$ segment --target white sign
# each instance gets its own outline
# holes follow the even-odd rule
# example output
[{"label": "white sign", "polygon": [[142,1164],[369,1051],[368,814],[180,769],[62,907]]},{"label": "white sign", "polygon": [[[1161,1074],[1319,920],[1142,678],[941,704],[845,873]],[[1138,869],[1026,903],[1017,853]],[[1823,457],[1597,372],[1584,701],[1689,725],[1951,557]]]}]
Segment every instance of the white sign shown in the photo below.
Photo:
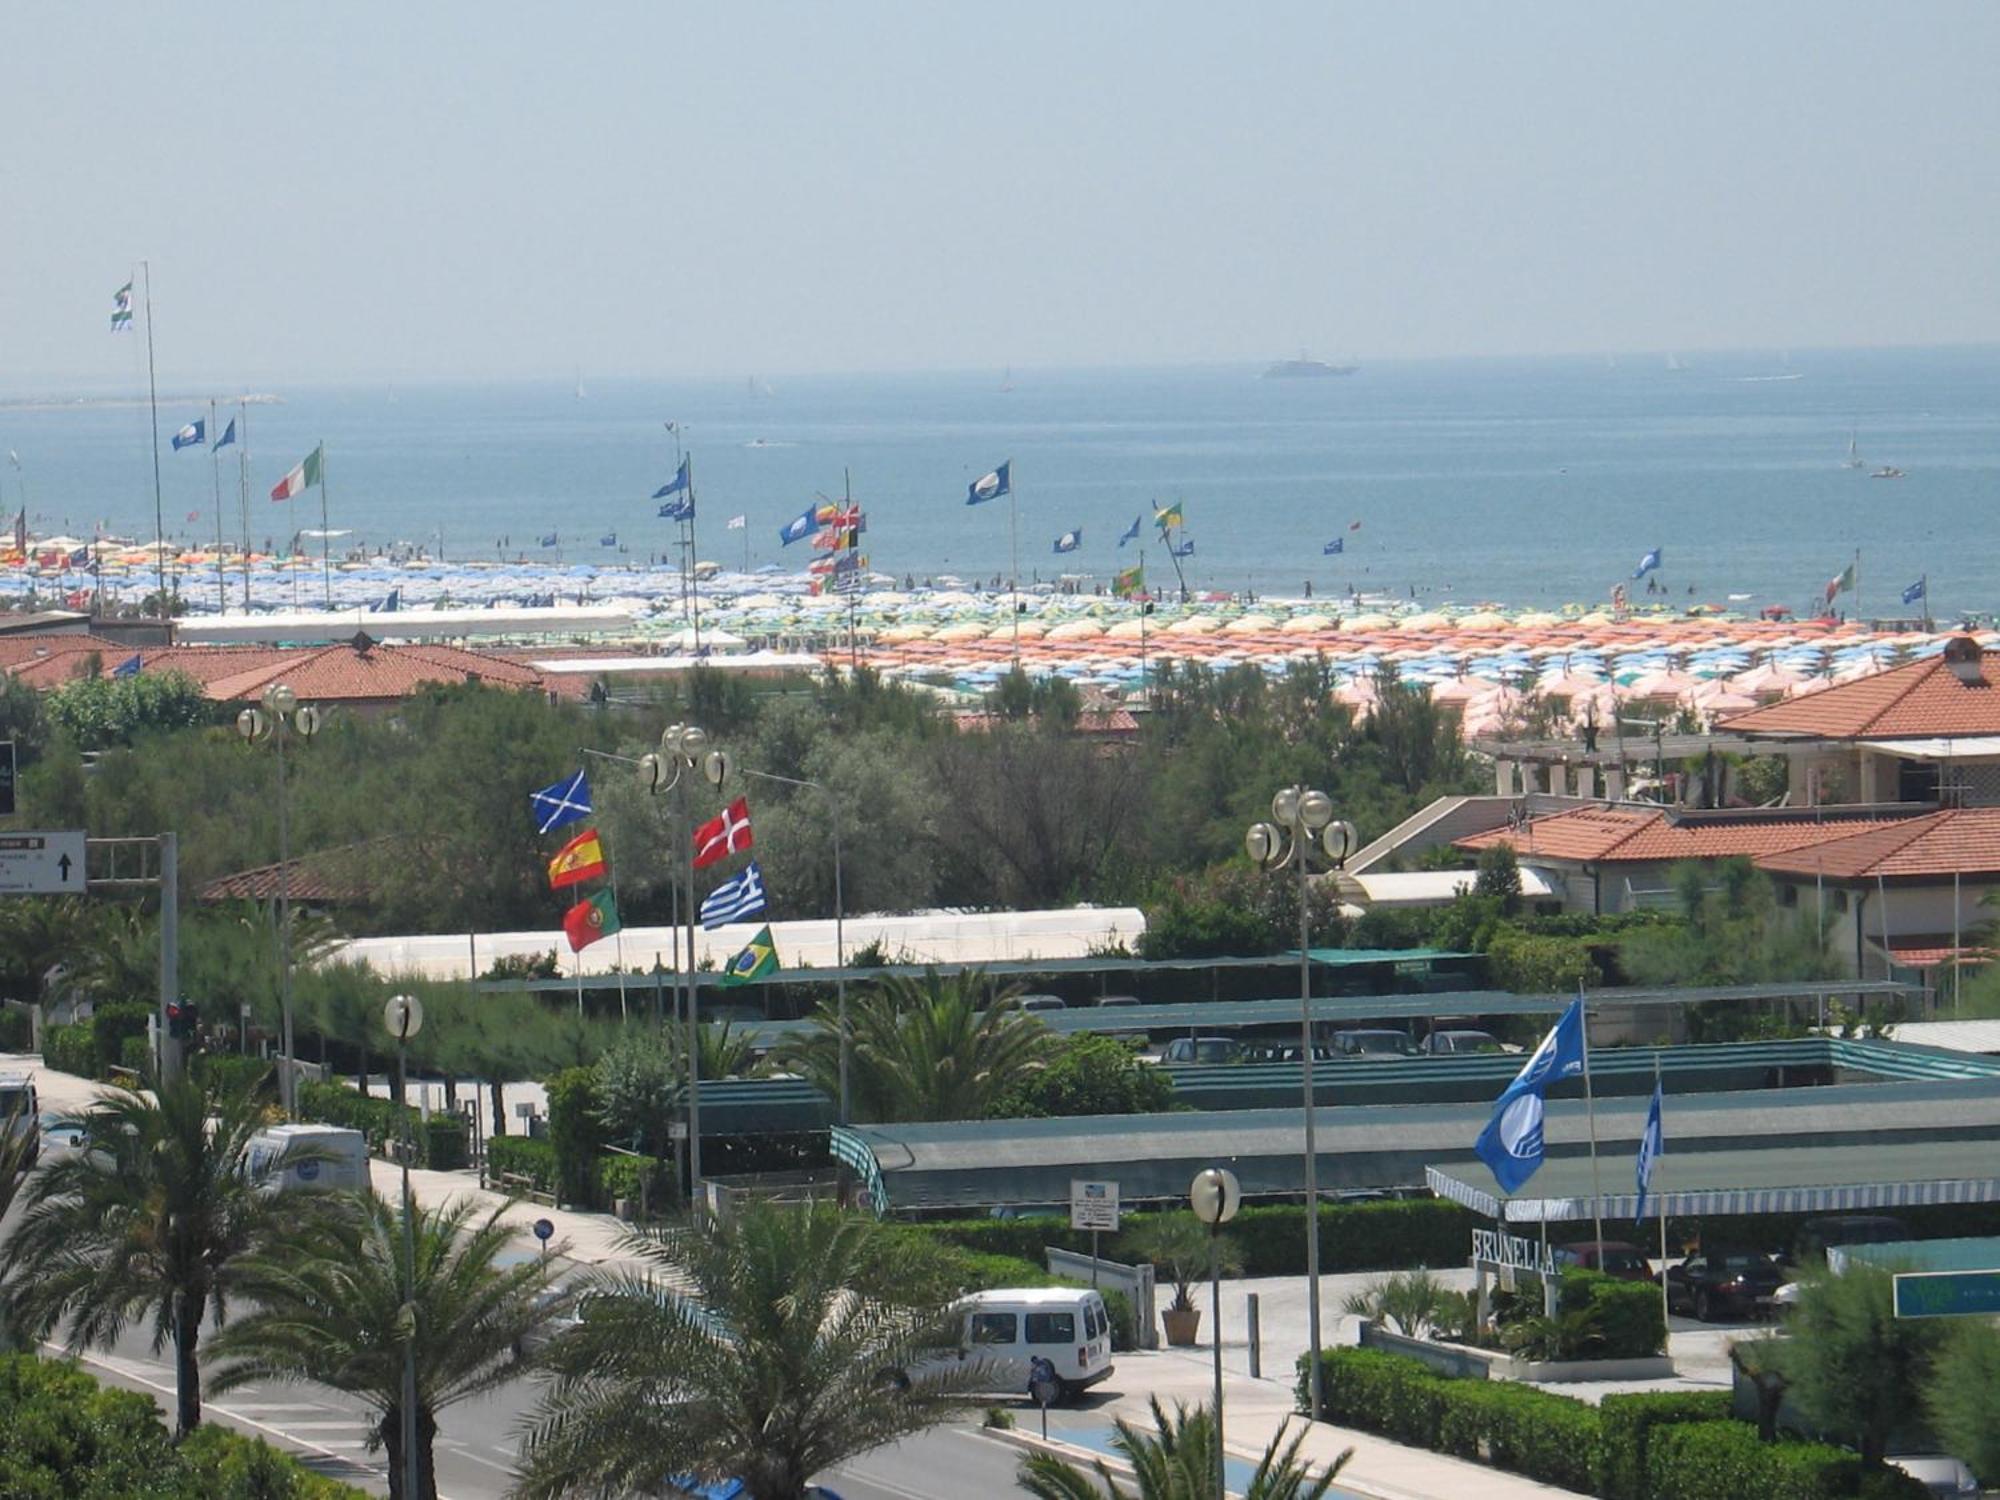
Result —
[{"label": "white sign", "polygon": [[1472,1234],[1472,1259],[1476,1268],[1490,1267],[1514,1271],[1529,1271],[1547,1278],[1555,1277],[1556,1269],[1551,1251],[1536,1240],[1491,1230],[1473,1229]]},{"label": "white sign", "polygon": [[1120,1224],[1119,1184],[1115,1182],[1071,1180],[1071,1227],[1077,1230],[1098,1230],[1116,1232]]},{"label": "white sign", "polygon": [[75,831],[15,832],[0,834],[0,894],[80,894],[86,889],[85,862],[85,832]]}]

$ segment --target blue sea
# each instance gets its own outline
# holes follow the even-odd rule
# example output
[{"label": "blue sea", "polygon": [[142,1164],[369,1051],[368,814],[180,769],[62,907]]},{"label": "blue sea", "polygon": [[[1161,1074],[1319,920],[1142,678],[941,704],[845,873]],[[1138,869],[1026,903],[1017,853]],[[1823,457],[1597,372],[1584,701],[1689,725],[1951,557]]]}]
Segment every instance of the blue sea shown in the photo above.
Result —
[{"label": "blue sea", "polygon": [[[290,507],[263,498],[286,469],[324,439],[332,526],[355,533],[337,547],[411,542],[456,561],[516,554],[563,565],[648,561],[671,544],[650,493],[674,473],[677,436],[693,455],[702,554],[727,566],[804,568],[806,548],[780,546],[777,529],[819,496],[851,490],[866,511],[869,565],[894,576],[988,578],[1007,571],[1015,517],[1022,574],[1110,576],[1146,549],[1149,578],[1170,574],[1149,519],[1155,504],[1182,503],[1190,587],[1294,596],[1305,590],[1532,607],[1602,601],[1652,547],[1664,552],[1658,579],[1676,602],[1815,605],[1828,581],[1860,552],[1860,600],[1842,600],[1852,614],[1898,615],[1904,587],[1926,577],[1937,615],[2000,607],[2000,348],[1839,352],[1661,356],[1369,363],[1349,377],[1272,381],[1254,367],[797,377],[690,382],[553,379],[545,384],[285,386],[248,411],[252,545],[319,523],[316,494]],[[54,401],[0,405],[0,446],[21,456],[0,474],[0,506],[27,505],[35,532],[89,536],[95,522],[143,539],[153,531],[150,429],[145,407]],[[170,451],[165,437],[207,407],[175,396],[163,374],[162,457],[168,530],[198,544],[215,536],[214,482],[205,450]],[[969,483],[1010,459],[1016,503],[964,504]],[[225,449],[221,478],[226,531],[241,538],[235,465]],[[1055,538],[1080,527],[1082,547],[1056,556]],[[1118,545],[1134,517],[1147,517],[1139,544]],[[1851,437],[1867,468],[1843,468]],[[1881,465],[1904,470],[1902,479],[1868,478]]]}]

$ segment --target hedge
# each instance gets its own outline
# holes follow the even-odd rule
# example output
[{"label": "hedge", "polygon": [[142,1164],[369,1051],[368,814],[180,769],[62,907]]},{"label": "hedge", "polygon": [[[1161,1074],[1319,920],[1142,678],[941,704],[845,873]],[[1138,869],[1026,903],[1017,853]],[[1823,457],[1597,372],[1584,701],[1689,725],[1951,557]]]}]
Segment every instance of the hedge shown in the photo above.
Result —
[{"label": "hedge", "polygon": [[192,1071],[205,1087],[218,1096],[233,1097],[254,1084],[259,1097],[274,1098],[276,1094],[276,1073],[271,1063],[260,1057],[227,1053],[198,1053],[192,1060]]},{"label": "hedge", "polygon": [[34,1496],[39,1500],[90,1500],[117,1495],[122,1500],[360,1500],[364,1492],[319,1476],[266,1444],[217,1427],[202,1427],[177,1447],[170,1438],[158,1407],[146,1396],[102,1387],[76,1366],[17,1354],[0,1357],[0,1496]]},{"label": "hedge", "polygon": [[606,1141],[606,1131],[599,1116],[595,1071],[586,1067],[570,1067],[546,1079],[548,1138],[555,1150],[558,1169],[556,1190],[559,1203],[584,1208],[595,1206],[599,1201],[599,1158]]},{"label": "hedge", "polygon": [[44,1026],[42,1059],[48,1068],[86,1078],[97,1077],[95,1046],[90,1025],[80,1024]]},{"label": "hedge", "polygon": [[621,1198],[630,1201],[636,1210],[642,1199],[654,1210],[664,1203],[669,1190],[666,1163],[658,1158],[646,1156],[606,1155],[598,1163],[597,1178],[604,1200],[610,1204]]},{"label": "hedge", "polygon": [[29,1012],[6,1005],[0,1005],[0,1051],[15,1053],[27,1053],[32,1045],[33,1024]]},{"label": "hedge", "polygon": [[557,1164],[554,1146],[544,1139],[522,1136],[496,1136],[487,1141],[487,1165],[490,1178],[496,1183],[502,1174],[517,1174],[528,1178],[537,1191],[553,1193],[557,1175]]},{"label": "hedge", "polygon": [[[1478,1461],[1561,1487],[1614,1500],[1756,1500],[1920,1500],[1924,1487],[1900,1473],[1865,1473],[1853,1453],[1815,1443],[1759,1443],[1754,1426],[1726,1419],[1728,1392],[1613,1395],[1598,1406],[1538,1388],[1500,1381],[1457,1379],[1436,1374],[1419,1360],[1370,1349],[1339,1348],[1322,1353],[1324,1418],[1415,1446]],[[1298,1406],[1306,1408],[1306,1356],[1299,1359]]]},{"label": "hedge", "polygon": [[112,1065],[131,1066],[125,1045],[132,1039],[145,1040],[155,1011],[152,1006],[136,1003],[119,1003],[96,1005],[89,1022],[96,1065],[93,1077],[107,1077]]},{"label": "hedge", "polygon": [[435,1115],[426,1123],[415,1109],[369,1095],[339,1084],[300,1080],[297,1092],[297,1106],[301,1117],[362,1131],[371,1151],[385,1154],[388,1143],[410,1133],[417,1146],[417,1164],[437,1171],[463,1168],[469,1160],[468,1135],[463,1121],[448,1115]]},{"label": "hedge", "polygon": [[1594,1271],[1571,1267],[1561,1275],[1560,1304],[1565,1313],[1586,1309],[1603,1342],[1592,1357],[1611,1360],[1645,1358],[1658,1355],[1665,1346],[1666,1326],[1659,1288],[1649,1283],[1625,1281]]}]

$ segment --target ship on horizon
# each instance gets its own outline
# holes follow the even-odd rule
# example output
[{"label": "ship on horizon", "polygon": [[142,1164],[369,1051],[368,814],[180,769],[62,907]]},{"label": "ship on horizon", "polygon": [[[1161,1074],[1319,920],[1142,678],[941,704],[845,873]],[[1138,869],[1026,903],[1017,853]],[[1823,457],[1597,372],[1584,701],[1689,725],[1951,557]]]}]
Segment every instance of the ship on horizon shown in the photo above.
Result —
[{"label": "ship on horizon", "polygon": [[1333,364],[1313,359],[1302,350],[1297,358],[1278,361],[1265,369],[1262,379],[1317,378],[1356,374],[1358,366],[1354,364]]}]

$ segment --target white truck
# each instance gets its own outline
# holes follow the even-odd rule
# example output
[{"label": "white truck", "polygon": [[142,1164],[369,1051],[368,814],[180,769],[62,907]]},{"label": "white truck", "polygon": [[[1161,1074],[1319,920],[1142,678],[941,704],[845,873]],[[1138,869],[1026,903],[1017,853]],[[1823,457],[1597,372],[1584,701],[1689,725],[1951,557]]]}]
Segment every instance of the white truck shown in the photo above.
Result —
[{"label": "white truck", "polygon": [[264,1128],[252,1136],[245,1162],[245,1172],[252,1181],[274,1193],[290,1189],[363,1191],[370,1185],[366,1139],[360,1130],[319,1124],[286,1124]]}]

